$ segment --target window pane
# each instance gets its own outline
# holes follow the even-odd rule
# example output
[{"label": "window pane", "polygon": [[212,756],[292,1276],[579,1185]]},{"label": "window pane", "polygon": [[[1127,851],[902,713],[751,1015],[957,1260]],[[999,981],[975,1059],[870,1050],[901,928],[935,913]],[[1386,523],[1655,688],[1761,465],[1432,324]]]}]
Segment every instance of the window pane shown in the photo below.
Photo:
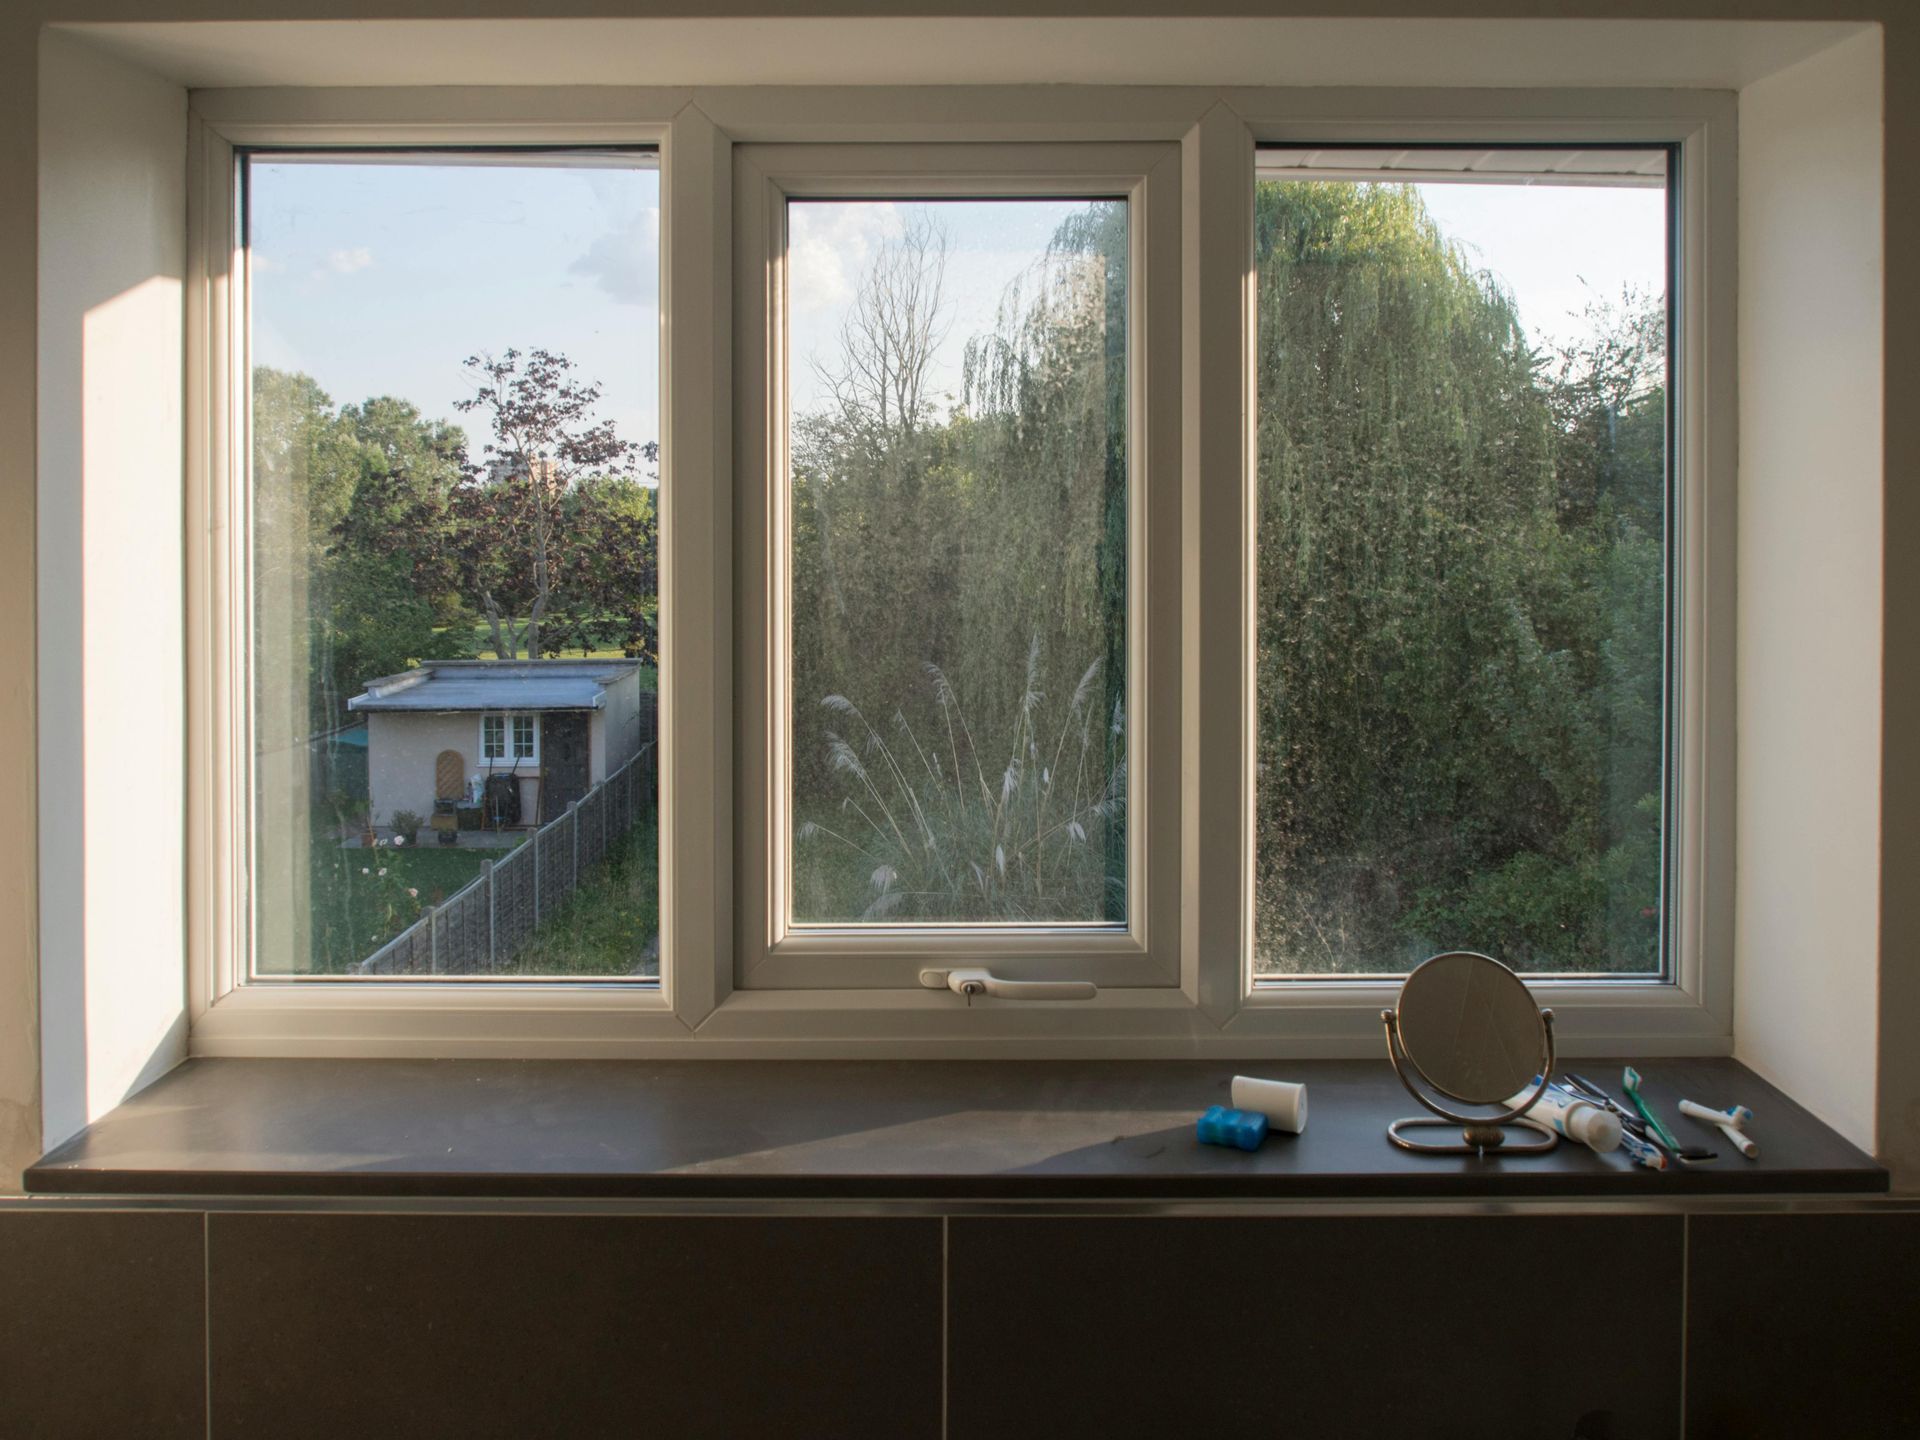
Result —
[{"label": "window pane", "polygon": [[1667,538],[1667,157],[1665,151],[1394,151],[1263,151],[1257,189],[1258,333],[1256,972],[1268,975],[1403,971],[1435,951],[1483,950],[1526,973],[1648,973],[1662,970]]},{"label": "window pane", "polygon": [[650,153],[255,152],[244,160],[252,389],[255,976],[656,976],[659,970],[654,743],[658,662],[658,176]]},{"label": "window pane", "polygon": [[1128,205],[1121,199],[792,202],[789,207],[791,918],[795,923],[1122,923],[1126,915],[1127,357]]}]

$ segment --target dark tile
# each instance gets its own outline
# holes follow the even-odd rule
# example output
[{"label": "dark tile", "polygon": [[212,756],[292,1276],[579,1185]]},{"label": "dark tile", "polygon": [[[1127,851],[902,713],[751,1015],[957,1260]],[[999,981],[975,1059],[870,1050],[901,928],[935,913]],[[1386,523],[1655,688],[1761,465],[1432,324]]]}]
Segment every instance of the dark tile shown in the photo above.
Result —
[{"label": "dark tile", "polygon": [[1920,1436],[1920,1212],[1878,1214],[1699,1216],[1688,1222],[1687,1440],[1767,1440],[1771,1438]]},{"label": "dark tile", "polygon": [[0,1205],[0,1433],[48,1440],[76,1437],[133,1436],[154,1440],[205,1435],[205,1359],[203,1217],[197,1213],[37,1213]]},{"label": "dark tile", "polygon": [[216,1214],[209,1235],[214,1436],[309,1437],[628,1437],[933,1437],[939,1429],[941,1237],[938,1219],[501,1216],[343,1216]]},{"label": "dark tile", "polygon": [[1321,1437],[1441,1440],[1670,1440],[1679,1433],[1682,1230],[1678,1217],[1533,1217],[954,1219],[949,1238],[949,1397],[952,1440],[1019,1440],[1023,1437]]}]

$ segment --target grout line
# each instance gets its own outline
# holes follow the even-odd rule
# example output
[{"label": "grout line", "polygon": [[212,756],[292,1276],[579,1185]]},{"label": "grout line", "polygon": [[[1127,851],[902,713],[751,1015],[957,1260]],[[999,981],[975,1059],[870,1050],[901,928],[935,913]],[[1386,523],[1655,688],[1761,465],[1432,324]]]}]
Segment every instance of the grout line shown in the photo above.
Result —
[{"label": "grout line", "polygon": [[1680,1373],[1680,1402],[1679,1433],[1681,1440],[1685,1440],[1687,1428],[1687,1372],[1690,1247],[1690,1216],[1683,1212],[1681,1282]]},{"label": "grout line", "polygon": [[211,1389],[211,1307],[210,1284],[210,1225],[211,1211],[203,1211],[203,1314],[204,1406],[207,1438],[213,1440],[213,1405]]},{"label": "grout line", "polygon": [[949,1320],[950,1300],[949,1277],[949,1240],[950,1216],[942,1215],[942,1292],[941,1357],[941,1414],[940,1433],[943,1440],[947,1440],[950,1405],[948,1391],[949,1357]]}]

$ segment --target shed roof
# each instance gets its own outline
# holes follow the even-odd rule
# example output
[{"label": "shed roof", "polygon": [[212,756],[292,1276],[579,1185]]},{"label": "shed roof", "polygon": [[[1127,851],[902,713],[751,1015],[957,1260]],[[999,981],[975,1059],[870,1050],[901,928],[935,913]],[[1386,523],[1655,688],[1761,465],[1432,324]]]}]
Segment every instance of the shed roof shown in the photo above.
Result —
[{"label": "shed roof", "polygon": [[603,709],[606,690],[638,673],[638,660],[609,659],[605,660],[495,660],[431,661],[406,672],[369,681],[365,692],[348,700],[350,712],[540,711]]}]

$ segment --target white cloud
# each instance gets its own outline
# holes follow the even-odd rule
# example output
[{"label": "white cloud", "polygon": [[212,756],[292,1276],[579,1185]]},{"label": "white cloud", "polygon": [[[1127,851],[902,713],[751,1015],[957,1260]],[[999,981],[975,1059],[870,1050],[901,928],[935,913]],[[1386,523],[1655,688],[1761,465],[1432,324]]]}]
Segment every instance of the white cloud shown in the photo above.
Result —
[{"label": "white cloud", "polygon": [[852,299],[857,284],[875,250],[888,239],[899,235],[905,226],[898,207],[893,202],[796,203],[789,206],[789,304],[794,313],[837,309]]},{"label": "white cloud", "polygon": [[660,210],[655,206],[639,210],[627,223],[596,238],[584,253],[569,264],[567,272],[592,278],[604,292],[622,304],[651,305],[658,302]]},{"label": "white cloud", "polygon": [[349,248],[332,250],[326,257],[325,268],[337,274],[348,274],[368,268],[374,263],[371,251],[366,245]]}]

